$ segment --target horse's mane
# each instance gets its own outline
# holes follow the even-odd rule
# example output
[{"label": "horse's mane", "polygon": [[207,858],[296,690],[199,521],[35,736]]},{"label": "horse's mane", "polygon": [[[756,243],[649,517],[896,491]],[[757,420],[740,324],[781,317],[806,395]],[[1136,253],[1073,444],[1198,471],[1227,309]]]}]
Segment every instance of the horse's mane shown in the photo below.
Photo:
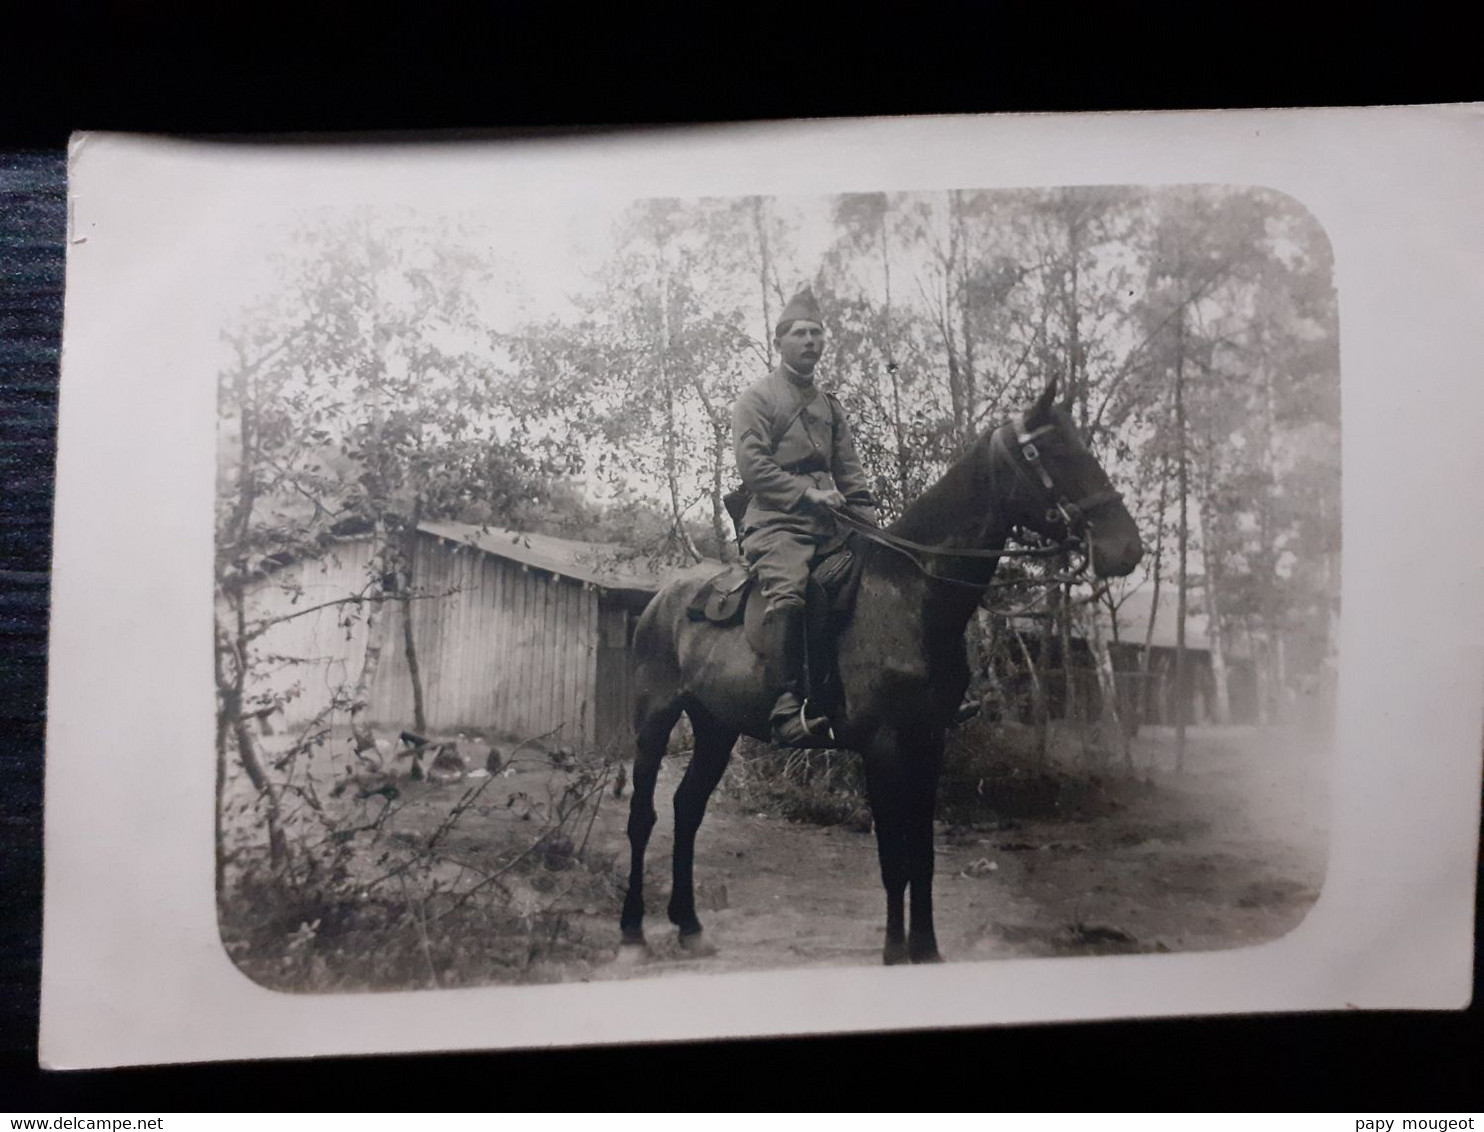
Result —
[{"label": "horse's mane", "polygon": [[887,529],[891,533],[916,541],[946,544],[964,528],[966,516],[971,515],[982,523],[984,510],[992,501],[981,498],[988,482],[985,473],[990,455],[988,439],[992,434],[990,430],[977,439],[967,452],[952,464],[940,478],[921,493]]}]

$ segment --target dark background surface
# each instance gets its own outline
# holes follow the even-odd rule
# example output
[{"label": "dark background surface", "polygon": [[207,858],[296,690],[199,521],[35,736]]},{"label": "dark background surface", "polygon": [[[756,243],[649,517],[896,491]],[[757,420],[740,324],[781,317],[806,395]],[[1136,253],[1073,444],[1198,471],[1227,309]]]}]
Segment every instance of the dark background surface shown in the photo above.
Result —
[{"label": "dark background surface", "polygon": [[[811,116],[1458,102],[1482,97],[1476,60],[1450,59],[1447,44],[1470,38],[1413,10],[1372,18],[1358,11],[1317,31],[1295,24],[1292,11],[1230,6],[1200,14],[1117,8],[1097,15],[1003,4],[916,6],[910,14],[818,9],[611,7],[602,15],[514,0],[477,9],[421,4],[392,17],[340,2],[294,11],[267,7],[122,3],[61,6],[61,26],[22,34],[0,14],[0,108],[0,1107],[61,1113],[111,1110],[553,1108],[960,1107],[991,1109],[1478,1109],[1484,1041],[1478,1005],[1463,1013],[1220,1018],[560,1051],[329,1060],[49,1074],[34,1067],[40,938],[42,749],[51,503],[62,288],[65,139],[73,128],[216,134],[418,132],[480,133]],[[99,751],[99,774],[129,773]]]}]

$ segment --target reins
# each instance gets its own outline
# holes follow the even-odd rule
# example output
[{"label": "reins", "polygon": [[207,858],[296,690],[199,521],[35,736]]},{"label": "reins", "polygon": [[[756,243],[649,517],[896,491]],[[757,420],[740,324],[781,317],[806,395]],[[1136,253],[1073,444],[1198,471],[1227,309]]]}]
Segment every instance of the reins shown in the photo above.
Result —
[{"label": "reins", "polygon": [[[1074,581],[1086,570],[1090,557],[1084,558],[1080,566],[1069,574],[1060,574],[1041,579],[990,580],[980,583],[939,574],[931,570],[918,556],[924,554],[976,560],[1022,557],[1033,558],[1057,556],[1068,552],[1077,530],[1092,527],[1085,513],[1098,506],[1122,498],[1120,493],[1110,487],[1073,502],[1057,490],[1055,483],[1041,460],[1035,441],[1056,427],[1050,423],[1030,432],[1025,431],[1022,417],[1002,426],[992,434],[991,445],[1005,456],[1017,478],[1030,487],[1043,489],[1054,503],[1047,515],[1059,517],[1066,526],[1070,537],[1066,542],[1055,546],[989,549],[940,546],[918,543],[869,524],[842,509],[828,508],[836,520],[863,538],[904,555],[925,576],[936,581],[983,590],[996,587],[1033,584],[1048,585]],[[1026,467],[1010,451],[1004,434],[1013,428]],[[1025,467],[1035,469],[1039,474],[1039,483],[1031,479]]]},{"label": "reins", "polygon": [[841,509],[829,508],[836,519],[869,540],[911,556],[915,560],[916,553],[923,553],[971,559],[996,559],[1015,556],[1025,557],[1054,555],[1062,552],[1062,547],[1033,547],[993,550],[978,548],[958,548],[939,545],[922,544],[890,533],[863,521]]}]

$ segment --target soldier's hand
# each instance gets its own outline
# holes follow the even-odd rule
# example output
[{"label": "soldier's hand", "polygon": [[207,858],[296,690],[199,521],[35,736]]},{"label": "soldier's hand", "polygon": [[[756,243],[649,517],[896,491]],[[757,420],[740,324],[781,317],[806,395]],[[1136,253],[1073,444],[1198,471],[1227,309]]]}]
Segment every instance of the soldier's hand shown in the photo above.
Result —
[{"label": "soldier's hand", "polygon": [[805,490],[804,499],[812,506],[822,508],[829,507],[844,508],[846,500],[842,493],[836,489],[820,489],[811,487]]}]

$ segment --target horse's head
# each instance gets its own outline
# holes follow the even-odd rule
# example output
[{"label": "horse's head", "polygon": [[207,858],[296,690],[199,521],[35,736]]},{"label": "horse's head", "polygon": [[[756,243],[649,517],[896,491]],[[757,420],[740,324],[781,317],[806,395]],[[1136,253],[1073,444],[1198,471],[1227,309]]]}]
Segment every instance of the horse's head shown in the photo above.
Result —
[{"label": "horse's head", "polygon": [[1036,402],[1023,415],[993,431],[988,438],[997,476],[1011,472],[1014,485],[1007,498],[1013,524],[1054,540],[1079,539],[1085,547],[1093,573],[1100,577],[1129,575],[1143,556],[1143,545],[1135,523],[1101,465],[1083,443],[1066,410],[1056,404],[1057,383],[1054,377]]}]

